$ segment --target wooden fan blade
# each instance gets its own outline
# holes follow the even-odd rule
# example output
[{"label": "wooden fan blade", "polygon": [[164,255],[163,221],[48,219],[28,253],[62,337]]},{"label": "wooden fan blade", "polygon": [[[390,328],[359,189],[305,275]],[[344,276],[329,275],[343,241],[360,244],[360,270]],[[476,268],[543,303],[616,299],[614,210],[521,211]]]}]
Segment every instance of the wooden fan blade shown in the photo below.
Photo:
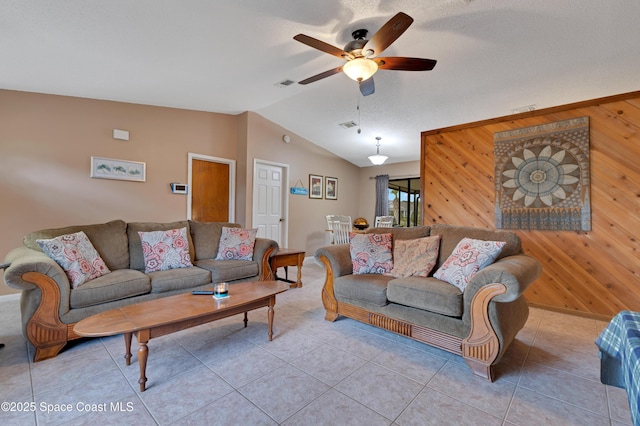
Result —
[{"label": "wooden fan blade", "polygon": [[303,34],[294,35],[294,39],[306,45],[326,53],[333,55],[342,59],[346,59],[351,58],[350,54],[341,49],[319,40],[309,36]]},{"label": "wooden fan blade", "polygon": [[428,71],[433,69],[437,62],[436,60],[419,58],[401,57],[382,57],[374,59],[378,65],[379,69],[413,71]]},{"label": "wooden fan blade", "polygon": [[[380,28],[363,47],[362,51],[364,56],[370,57],[375,56],[380,54],[399,37],[403,34],[412,23],[414,19],[402,12],[399,12]],[[372,51],[372,53],[367,52]]]},{"label": "wooden fan blade", "polygon": [[330,76],[341,72],[342,70],[342,66],[324,72],[308,78],[299,82],[299,84],[305,85],[319,80]]},{"label": "wooden fan blade", "polygon": [[363,96],[367,96],[373,94],[375,91],[375,87],[373,77],[370,77],[369,79],[362,81],[359,82],[359,87],[360,91]]}]

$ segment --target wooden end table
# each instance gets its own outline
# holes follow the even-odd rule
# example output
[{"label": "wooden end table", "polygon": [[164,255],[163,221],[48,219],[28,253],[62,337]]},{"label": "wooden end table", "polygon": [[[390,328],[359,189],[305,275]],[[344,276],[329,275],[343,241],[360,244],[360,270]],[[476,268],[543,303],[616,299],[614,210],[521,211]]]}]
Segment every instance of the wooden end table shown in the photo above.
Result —
[{"label": "wooden end table", "polygon": [[[295,249],[281,248],[276,254],[271,256],[270,261],[270,265],[274,275],[274,279],[291,283],[291,288],[295,287],[299,288],[302,287],[301,275],[302,267],[305,255],[305,251]],[[288,266],[297,266],[297,280],[295,281],[288,279]],[[279,278],[277,275],[277,267],[285,267],[285,278]]]},{"label": "wooden end table", "polygon": [[276,300],[276,295],[285,291],[290,287],[286,284],[273,281],[255,281],[229,285],[229,298],[216,300],[210,295],[195,295],[188,293],[156,299],[106,311],[86,318],[75,324],[74,332],[80,336],[93,337],[102,337],[120,334],[124,335],[126,364],[130,366],[132,334],[135,334],[139,345],[138,358],[140,373],[139,383],[141,392],[145,391],[148,350],[147,344],[150,339],[244,312],[244,325],[247,326],[247,312],[262,307],[268,307],[268,337],[272,341],[273,331],[274,307]]}]

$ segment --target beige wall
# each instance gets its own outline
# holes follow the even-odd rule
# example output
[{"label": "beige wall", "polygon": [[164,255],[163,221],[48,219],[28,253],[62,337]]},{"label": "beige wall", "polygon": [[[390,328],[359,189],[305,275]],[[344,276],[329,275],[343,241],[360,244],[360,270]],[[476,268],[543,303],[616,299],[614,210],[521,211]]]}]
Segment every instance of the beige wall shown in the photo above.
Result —
[{"label": "beige wall", "polygon": [[[0,90],[0,261],[11,248],[20,246],[24,235],[33,230],[77,224],[99,223],[118,218],[128,221],[173,221],[186,218],[186,196],[170,193],[169,182],[187,182],[188,152],[235,159],[238,117],[228,115],[68,97]],[[146,162],[147,178],[145,183],[90,178],[90,156],[96,156]],[[113,140],[111,133],[114,128],[129,130],[130,141]],[[0,285],[0,294],[14,292],[10,288]]]},{"label": "beige wall", "polygon": [[[248,139],[250,143],[248,147],[246,176],[248,188],[252,188],[253,182],[252,176],[254,159],[270,161],[289,165],[289,181],[286,192],[300,179],[307,189],[309,185],[309,173],[338,178],[338,200],[311,199],[307,196],[289,194],[289,231],[288,246],[292,248],[304,249],[307,256],[312,256],[315,250],[328,242],[325,215],[330,214],[344,214],[354,217],[358,214],[360,189],[358,188],[359,168],[310,142],[254,113],[246,113],[248,120]],[[252,201],[252,191],[247,189],[246,200],[246,223],[251,223]],[[291,137],[291,143],[284,143],[282,138],[285,133]]]},{"label": "beige wall", "polygon": [[[289,195],[289,247],[303,248],[309,257],[327,241],[325,214],[344,214],[356,217],[374,209],[373,192],[365,197],[363,189],[373,183],[367,177],[386,171],[389,166],[361,169],[254,113],[245,113],[237,116],[88,99],[0,90],[0,247],[0,261],[13,248],[20,246],[25,233],[39,229],[79,224],[99,223],[118,218],[128,221],[172,221],[186,218],[186,196],[170,193],[169,182],[187,182],[188,152],[231,159],[237,162],[236,221],[246,226],[251,226],[253,160],[258,159],[288,164],[291,170],[286,191],[300,179],[307,188],[309,173],[339,178],[338,200],[318,200],[298,195]],[[147,182],[139,182],[93,179],[89,177],[91,156],[147,162]],[[113,140],[113,128],[129,130],[130,141]],[[0,295],[16,292],[4,285],[0,285]],[[291,135],[291,144],[281,141],[284,134]],[[407,174],[392,167],[390,174]]]}]

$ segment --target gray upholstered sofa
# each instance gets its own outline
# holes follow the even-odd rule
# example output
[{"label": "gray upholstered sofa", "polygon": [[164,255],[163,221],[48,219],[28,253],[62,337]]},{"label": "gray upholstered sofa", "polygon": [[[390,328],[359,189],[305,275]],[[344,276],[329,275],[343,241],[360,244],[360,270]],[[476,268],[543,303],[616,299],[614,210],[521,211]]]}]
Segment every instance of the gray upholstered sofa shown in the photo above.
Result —
[{"label": "gray upholstered sofa", "polygon": [[[11,265],[5,270],[4,281],[8,286],[21,290],[21,309],[23,333],[35,347],[34,362],[56,356],[69,340],[80,338],[74,331],[74,324],[88,316],[125,305],[168,296],[209,286],[212,282],[229,281],[272,280],[269,258],[279,248],[275,241],[256,237],[252,260],[215,260],[223,227],[240,227],[236,223],[184,221],[168,223],[126,223],[120,219],[108,223],[43,230],[30,233],[24,237],[23,246],[10,251],[4,260]],[[70,286],[69,279],[61,267],[44,253],[36,243],[36,239],[47,239],[81,231],[85,233],[111,272],[98,278],[93,279],[74,289]],[[146,273],[141,241],[137,231],[163,231],[186,227],[191,261],[194,266]]]},{"label": "gray upholstered sofa", "polygon": [[[319,248],[314,255],[326,268],[326,277],[322,293],[327,320],[334,321],[341,315],[397,333],[462,356],[475,374],[493,382],[493,369],[528,318],[528,306],[522,293],[541,274],[541,265],[537,260],[523,253],[519,237],[511,232],[439,224],[409,228],[372,228],[368,232],[393,233],[393,241],[439,235],[441,238],[437,263],[428,277],[414,277],[396,278],[382,274],[353,274],[349,244],[333,245]],[[457,287],[432,277],[433,273],[450,255],[460,240],[465,237],[480,240],[506,242],[495,262],[474,274],[462,293]]]}]

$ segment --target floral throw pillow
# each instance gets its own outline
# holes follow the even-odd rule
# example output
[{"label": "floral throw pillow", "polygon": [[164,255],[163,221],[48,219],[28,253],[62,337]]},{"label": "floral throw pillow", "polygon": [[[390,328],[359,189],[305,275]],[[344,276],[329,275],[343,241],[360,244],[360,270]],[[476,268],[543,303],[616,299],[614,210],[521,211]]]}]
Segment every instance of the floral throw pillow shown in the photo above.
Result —
[{"label": "floral throw pillow", "polygon": [[253,252],[257,233],[257,229],[248,229],[228,227],[223,227],[218,248],[218,252],[215,260],[253,260]]},{"label": "floral throw pillow", "polygon": [[72,288],[76,288],[88,281],[99,277],[110,272],[108,268],[84,232],[81,231],[77,233],[64,235],[51,239],[39,239],[35,241],[43,251],[47,255],[62,267],[69,279]]},{"label": "floral throw pillow", "polygon": [[451,254],[438,270],[434,273],[434,277],[458,287],[463,293],[472,276],[480,270],[489,265],[495,260],[506,243],[501,241],[488,241],[463,238],[457,245]]},{"label": "floral throw pillow", "polygon": [[436,234],[436,236],[402,240],[396,240],[393,249],[393,269],[388,274],[397,278],[414,276],[427,277],[436,264],[438,259],[439,247],[441,236]]},{"label": "floral throw pillow", "polygon": [[190,259],[188,240],[186,227],[177,229],[162,231],[138,232],[141,240],[146,273],[193,266]]},{"label": "floral throw pillow", "polygon": [[374,273],[379,274],[389,273],[393,269],[392,246],[392,234],[360,234],[350,233],[350,252],[354,274]]}]

